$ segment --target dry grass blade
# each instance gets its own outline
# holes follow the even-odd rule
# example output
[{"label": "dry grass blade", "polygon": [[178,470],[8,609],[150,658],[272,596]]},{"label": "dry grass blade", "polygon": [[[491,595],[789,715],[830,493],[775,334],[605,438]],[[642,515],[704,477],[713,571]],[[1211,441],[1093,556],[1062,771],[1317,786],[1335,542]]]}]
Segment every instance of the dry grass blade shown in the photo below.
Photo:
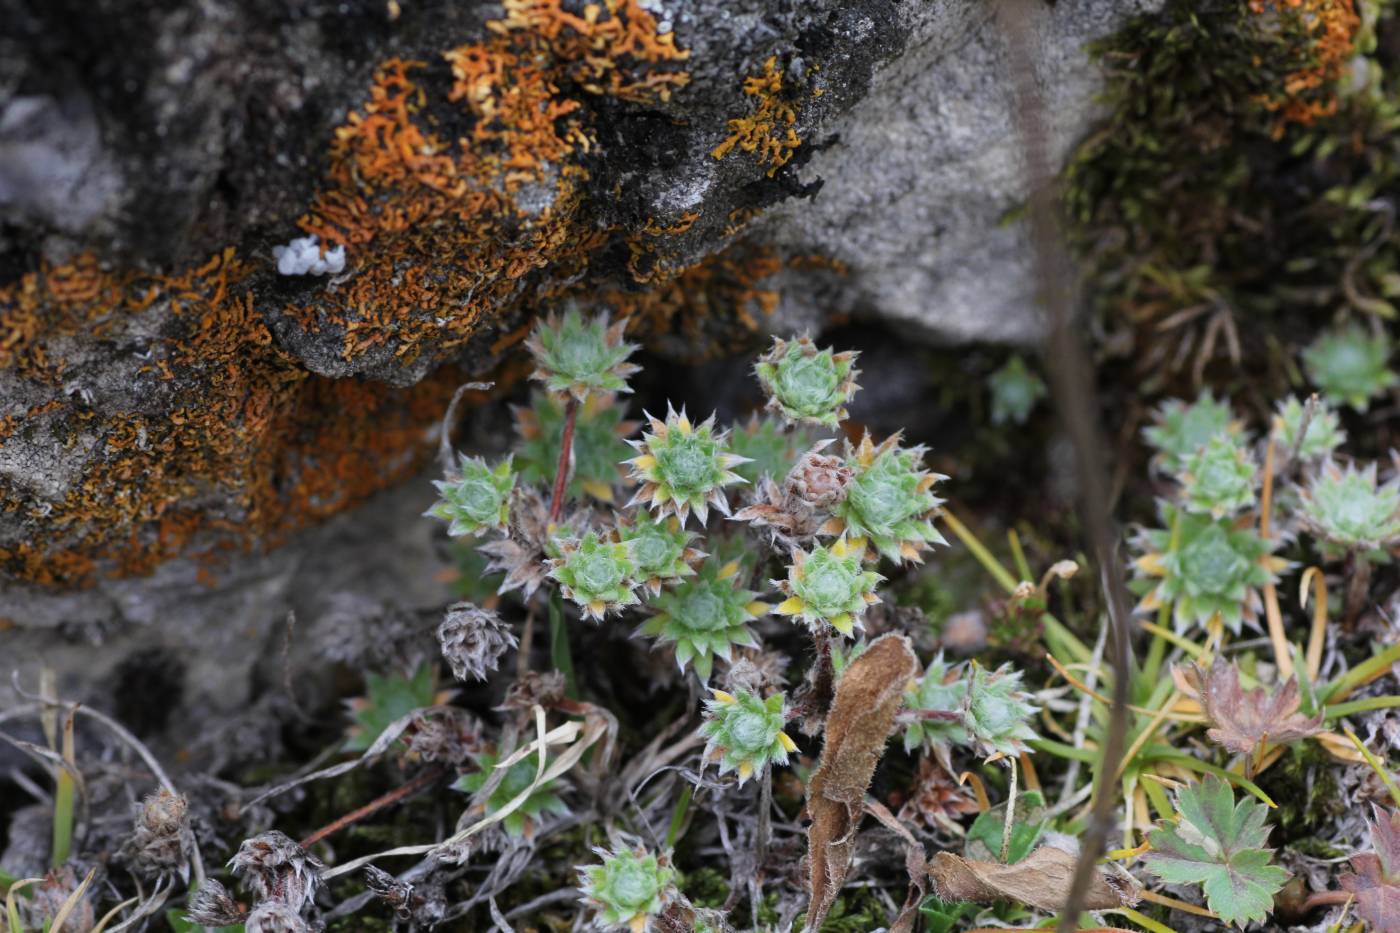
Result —
[{"label": "dry grass blade", "polygon": [[834,701],[825,723],[825,742],[819,765],[808,785],[807,809],[811,822],[808,830],[809,900],[806,930],[818,929],[845,881],[850,864],[856,828],[864,809],[865,794],[901,707],[905,685],[918,673],[918,662],[907,637],[888,633],[872,642],[868,650],[852,662],[836,685]]},{"label": "dry grass blade", "polygon": [[60,933],[70,917],[74,912],[83,899],[97,869],[93,867],[87,874],[81,883],[68,897],[57,912],[48,928],[48,933]]},{"label": "dry grass blade", "polygon": [[1095,863],[1110,832],[1116,783],[1110,779],[1117,771],[1125,746],[1131,664],[1128,622],[1129,602],[1116,545],[1117,539],[1110,513],[1108,476],[1103,460],[1092,381],[1094,368],[1073,325],[1076,296],[1073,267],[1058,227],[1059,202],[1049,155],[1045,104],[1035,77],[1032,28],[1049,13],[1042,5],[1020,0],[999,0],[996,17],[1009,47],[1016,122],[1024,149],[1030,185],[1029,212],[1036,289],[1047,311],[1048,337],[1045,359],[1056,405],[1073,447],[1082,513],[1092,555],[1098,562],[1106,597],[1110,626],[1110,656],[1114,673],[1112,698],[1091,817],[1081,838],[1082,851],[1072,879],[1058,929],[1065,933],[1075,928],[1079,909],[1095,873]]}]

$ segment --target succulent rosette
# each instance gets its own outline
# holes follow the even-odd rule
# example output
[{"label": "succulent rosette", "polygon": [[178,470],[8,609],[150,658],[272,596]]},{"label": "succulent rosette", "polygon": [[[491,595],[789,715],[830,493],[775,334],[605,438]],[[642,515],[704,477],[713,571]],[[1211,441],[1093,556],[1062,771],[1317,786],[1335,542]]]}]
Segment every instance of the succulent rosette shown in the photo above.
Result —
[{"label": "succulent rosette", "polygon": [[928,666],[923,675],[910,683],[905,692],[905,706],[915,714],[906,727],[903,740],[905,751],[912,752],[923,745],[940,753],[940,760],[947,760],[947,749],[953,745],[968,745],[971,737],[964,723],[963,709],[967,695],[968,681],[962,676],[961,665],[949,664],[941,653]]},{"label": "succulent rosette", "polygon": [[1300,525],[1320,542],[1325,552],[1332,556],[1347,552],[1365,554],[1375,561],[1387,561],[1386,550],[1400,542],[1400,487],[1395,480],[1379,484],[1375,463],[1359,469],[1352,463],[1343,468],[1330,460],[1303,490],[1299,510]]},{"label": "succulent rosette", "polygon": [[617,520],[618,540],[629,547],[636,567],[636,576],[651,596],[659,594],[663,586],[695,574],[695,566],[705,557],[705,553],[692,545],[696,534],[684,528],[674,515],[657,519],[643,510],[630,517],[619,516]]},{"label": "succulent rosette", "polygon": [[640,633],[674,645],[677,662],[681,669],[691,665],[702,682],[709,680],[715,655],[728,660],[733,646],[759,647],[747,624],[768,612],[769,605],[757,599],[758,594],[741,586],[739,576],[741,565],[738,561],[721,562],[712,557],[703,564],[698,573],[679,582],[673,587],[650,600],[648,605],[656,614],[639,628]]},{"label": "succulent rosette", "polygon": [[1391,350],[1390,339],[1383,333],[1369,334],[1359,325],[1355,323],[1321,334],[1302,353],[1304,368],[1309,378],[1329,401],[1339,405],[1345,404],[1358,411],[1366,411],[1372,399],[1393,387],[1400,381],[1387,365]]},{"label": "succulent rosette", "polygon": [[874,590],[883,576],[864,568],[865,542],[861,539],[848,539],[843,536],[828,546],[816,545],[809,551],[793,549],[787,579],[771,581],[788,597],[774,609],[776,613],[795,617],[814,630],[828,624],[843,635],[851,637],[869,605],[880,602]]},{"label": "succulent rosette", "polygon": [[588,531],[579,540],[560,536],[553,540],[560,556],[548,560],[548,575],[558,582],[563,595],[580,606],[586,617],[601,621],[606,614],[637,604],[639,600],[635,592],[637,568],[628,545],[600,536],[597,532]]},{"label": "succulent rosette", "polygon": [[561,317],[552,315],[538,322],[525,344],[536,364],[531,378],[542,382],[549,391],[572,396],[582,402],[588,395],[629,392],[627,378],[640,369],[626,360],[638,347],[623,340],[625,320],[610,323],[606,314],[588,320],[576,309],[570,309]]},{"label": "succulent rosette", "polygon": [[1221,433],[1239,436],[1243,433],[1242,423],[1235,419],[1229,405],[1223,401],[1217,401],[1209,391],[1205,391],[1193,402],[1188,403],[1178,399],[1167,400],[1155,412],[1154,423],[1143,430],[1144,439],[1157,451],[1152,464],[1172,474],[1179,474],[1185,467],[1188,459],[1214,436]]},{"label": "succulent rosette", "polygon": [[853,367],[857,354],[853,351],[835,353],[830,349],[820,349],[806,336],[790,341],[775,337],[773,347],[756,364],[755,373],[768,399],[767,408],[792,423],[809,423],[834,429],[847,415],[846,406],[859,388],[854,379],[860,372]]},{"label": "succulent rosette", "polygon": [[[589,394],[578,408],[572,440],[573,470],[567,491],[571,497],[579,498],[586,495],[605,503],[613,502],[614,486],[625,476],[619,462],[631,452],[625,441],[638,427],[638,422],[624,419],[622,408],[613,394]],[[520,438],[514,457],[515,468],[522,482],[551,485],[560,462],[560,448],[565,420],[565,404],[548,392],[534,392],[528,407],[513,408],[516,431]]]},{"label": "succulent rosette", "polygon": [[1223,432],[1214,435],[1202,446],[1186,458],[1180,478],[1183,485],[1182,503],[1188,511],[1206,513],[1217,518],[1235,514],[1253,505],[1259,471],[1250,452],[1236,436]]},{"label": "succulent rosette", "polygon": [[1143,597],[1136,610],[1155,613],[1164,605],[1171,604],[1174,626],[1179,633],[1206,624],[1217,612],[1224,624],[1237,634],[1245,622],[1255,627],[1262,604],[1259,588],[1278,580],[1278,575],[1290,565],[1273,554],[1277,542],[1261,537],[1249,519],[1231,519],[1190,512],[1163,501],[1160,506],[1164,528],[1142,531],[1134,541],[1141,554],[1134,562],[1136,574],[1132,586]]},{"label": "succulent rosette", "polygon": [[509,520],[511,495],[516,479],[510,456],[492,468],[482,458],[461,456],[455,474],[434,482],[441,498],[424,514],[449,522],[448,533],[454,537],[478,536],[488,531],[504,530]]},{"label": "succulent rosette", "polygon": [[625,929],[638,933],[648,930],[649,921],[660,914],[675,892],[675,871],[665,853],[659,856],[639,847],[621,847],[615,850],[594,849],[602,860],[601,864],[579,868],[579,889],[585,903],[597,913],[596,921],[604,930]]},{"label": "succulent rosette", "polygon": [[683,525],[693,510],[702,525],[706,523],[710,506],[727,516],[730,510],[724,487],[744,481],[732,468],[744,462],[744,458],[732,453],[727,446],[727,432],[715,432],[713,415],[700,425],[693,424],[683,411],[678,415],[672,408],[664,421],[648,415],[650,428],[640,440],[629,441],[639,455],[625,462],[631,467],[633,479],[642,484],[629,505],[642,503],[658,517],[673,513]]},{"label": "succulent rosette", "polygon": [[940,654],[929,666],[922,677],[906,691],[906,705],[913,715],[904,735],[905,750],[912,751],[921,746],[928,747],[947,767],[950,757],[950,748],[955,745],[973,748],[985,756],[1011,756],[1027,750],[1025,743],[1038,737],[1030,725],[1038,709],[1021,689],[1021,674],[1005,664],[993,672],[973,661],[968,665],[949,665]]},{"label": "succulent rosette", "polygon": [[740,690],[733,694],[712,689],[713,698],[706,701],[705,717],[699,733],[707,739],[706,755],[719,762],[720,775],[737,771],[740,785],[772,763],[786,765],[789,755],[798,749],[783,729],[786,721],[785,697],[779,692],[765,699],[752,692]]},{"label": "succulent rosette", "polygon": [[[540,819],[545,813],[567,814],[569,809],[557,793],[561,786],[555,781],[548,781],[531,791],[518,807],[503,818],[501,824],[509,836],[531,838]],[[538,774],[538,755],[530,754],[509,766],[501,781],[482,804],[482,813],[488,817],[502,810],[517,797],[529,790]],[[463,776],[452,786],[456,789],[473,794],[483,789],[495,770],[499,759],[495,753],[482,753],[477,760],[479,770]]]},{"label": "succulent rosette", "polygon": [[822,528],[826,534],[844,534],[865,539],[878,553],[895,561],[922,562],[922,551],[935,544],[947,544],[932,521],[943,501],[932,493],[933,485],[947,477],[921,469],[925,448],[900,448],[898,432],[876,447],[867,433],[856,447],[846,442],[845,459],[852,475],[845,486],[845,498],[832,507],[833,518]]},{"label": "succulent rosette", "polygon": [[1029,369],[1020,355],[1013,355],[1010,360],[988,378],[988,384],[991,394],[991,421],[996,425],[1011,423],[1020,425],[1026,422],[1035,406],[1048,392],[1043,380]]},{"label": "succulent rosette", "polygon": [[1307,406],[1294,396],[1278,403],[1274,422],[1276,433],[1277,453],[1280,459],[1295,451],[1298,458],[1306,463],[1329,459],[1345,441],[1346,436],[1336,412],[1330,404],[1320,399],[1315,404],[1311,417],[1305,418]]}]

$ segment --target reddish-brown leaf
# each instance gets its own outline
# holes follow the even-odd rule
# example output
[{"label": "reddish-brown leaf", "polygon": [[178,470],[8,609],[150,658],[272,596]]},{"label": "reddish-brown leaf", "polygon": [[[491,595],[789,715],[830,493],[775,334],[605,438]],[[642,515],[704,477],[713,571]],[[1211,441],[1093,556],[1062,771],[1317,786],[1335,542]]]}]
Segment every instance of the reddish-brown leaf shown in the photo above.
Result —
[{"label": "reddish-brown leaf", "polygon": [[1321,714],[1309,718],[1299,712],[1300,692],[1296,677],[1270,691],[1262,686],[1246,691],[1240,683],[1240,671],[1236,665],[1217,658],[1207,672],[1196,666],[1177,669],[1179,685],[1198,698],[1211,727],[1207,732],[1208,738],[1230,751],[1242,754],[1252,753],[1262,741],[1284,744],[1306,738],[1321,731]]},{"label": "reddish-brown leaf", "polygon": [[1373,804],[1373,820],[1370,824],[1374,853],[1360,853],[1351,857],[1350,863],[1354,873],[1340,876],[1339,881],[1342,888],[1356,896],[1355,908],[1358,916],[1367,922],[1374,933],[1400,933],[1400,812],[1387,812]]},{"label": "reddish-brown leaf", "polygon": [[907,637],[889,633],[877,639],[848,666],[837,685],[833,704],[825,722],[823,751],[818,768],[809,780],[807,806],[811,824],[808,829],[809,899],[806,930],[818,929],[845,881],[850,865],[857,826],[863,812],[866,792],[901,707],[905,685],[918,673],[918,662]]}]

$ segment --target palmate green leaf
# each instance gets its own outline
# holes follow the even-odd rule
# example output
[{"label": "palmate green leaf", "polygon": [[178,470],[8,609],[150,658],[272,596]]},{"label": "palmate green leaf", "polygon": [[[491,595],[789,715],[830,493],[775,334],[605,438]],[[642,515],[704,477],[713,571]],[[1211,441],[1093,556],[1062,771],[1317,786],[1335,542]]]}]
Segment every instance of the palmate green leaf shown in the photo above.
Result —
[{"label": "palmate green leaf", "polygon": [[1271,863],[1272,850],[1264,848],[1269,830],[1264,824],[1267,808],[1247,797],[1236,804],[1227,781],[1208,774],[1202,783],[1183,788],[1177,795],[1177,823],[1165,824],[1148,834],[1151,850],[1142,857],[1149,871],[1168,883],[1193,883],[1201,885],[1210,909],[1228,924],[1242,924],[1250,920],[1262,921],[1271,909],[1274,895],[1289,878],[1289,872]]}]

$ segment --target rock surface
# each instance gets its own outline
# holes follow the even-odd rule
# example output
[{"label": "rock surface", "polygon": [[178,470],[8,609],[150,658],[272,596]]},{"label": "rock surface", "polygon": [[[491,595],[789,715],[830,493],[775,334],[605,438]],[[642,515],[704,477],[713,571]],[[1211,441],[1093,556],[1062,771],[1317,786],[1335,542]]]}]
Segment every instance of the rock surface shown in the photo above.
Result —
[{"label": "rock surface", "polygon": [[[984,0],[902,1],[612,0],[595,20],[575,17],[582,4],[513,0],[502,7],[434,2],[269,3],[0,0],[0,433],[0,624],[7,661],[26,668],[42,657],[87,692],[159,646],[179,657],[179,690],[227,711],[249,698],[257,659],[275,650],[289,608],[308,642],[353,600],[394,613],[445,603],[422,511],[425,482],[374,495],[417,472],[432,450],[433,430],[456,383],[492,373],[507,384],[522,374],[511,353],[534,311],[573,298],[629,313],[654,350],[683,358],[752,343],[754,330],[817,327],[831,313],[876,317],[923,339],[1033,342],[1039,330],[1027,296],[1024,231],[1000,220],[1023,199],[1002,39]],[[1040,77],[1053,113],[1057,155],[1091,128],[1097,76],[1085,47],[1151,1],[1065,0],[1036,10]],[[272,248],[309,233],[347,250],[342,276],[278,276]]]}]

